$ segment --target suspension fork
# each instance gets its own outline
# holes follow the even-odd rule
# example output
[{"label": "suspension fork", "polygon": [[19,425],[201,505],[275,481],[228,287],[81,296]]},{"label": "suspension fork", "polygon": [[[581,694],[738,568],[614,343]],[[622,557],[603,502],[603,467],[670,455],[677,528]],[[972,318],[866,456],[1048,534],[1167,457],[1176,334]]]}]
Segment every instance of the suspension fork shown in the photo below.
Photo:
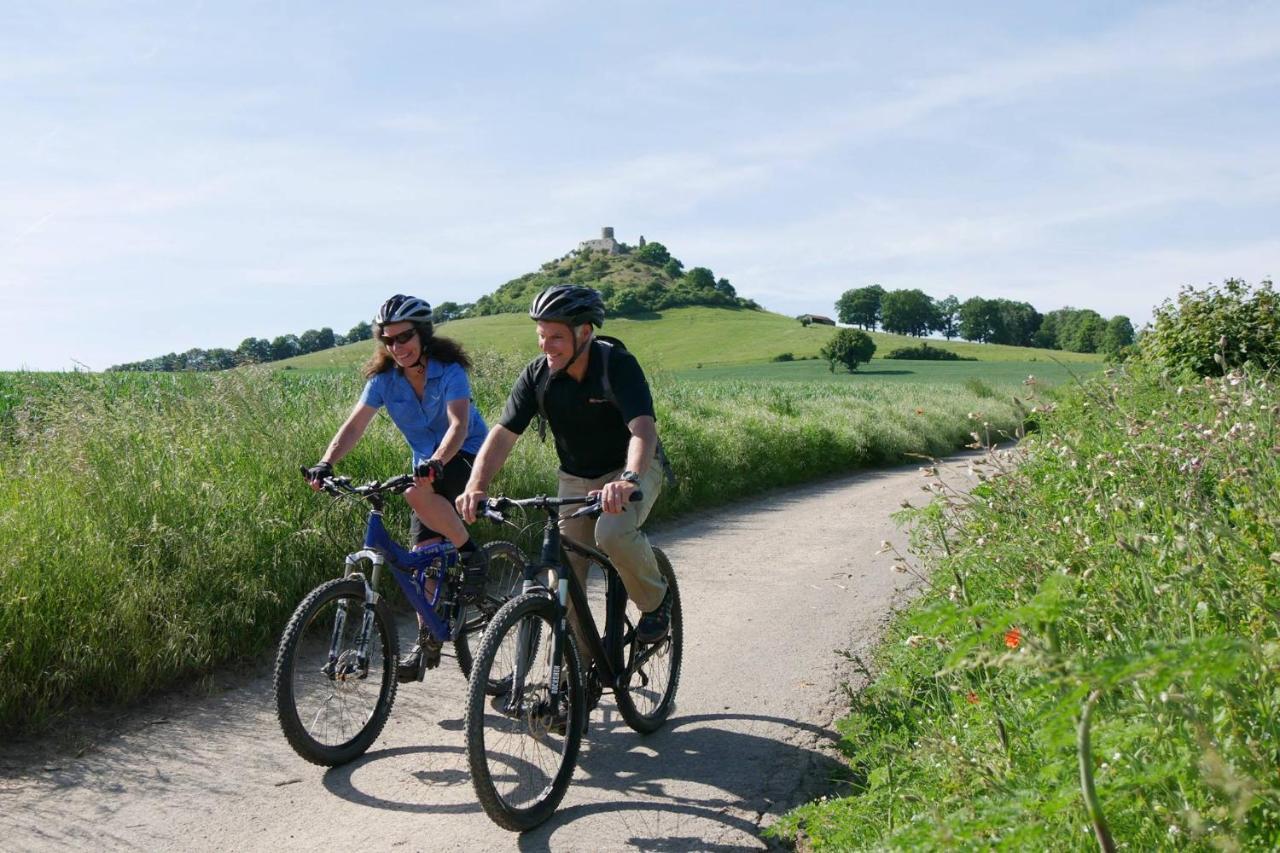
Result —
[{"label": "suspension fork", "polygon": [[[375,610],[379,598],[376,589],[384,559],[376,552],[365,551],[347,556],[344,574],[345,578],[357,577],[365,586],[365,599],[361,625],[355,637],[355,648],[359,670],[362,676],[367,675],[369,665],[368,646],[375,619]],[[341,649],[343,635],[347,618],[347,599],[339,600],[338,609],[335,618],[328,658],[330,675],[336,665]],[[370,578],[366,577],[354,569],[363,559],[371,563]]]}]

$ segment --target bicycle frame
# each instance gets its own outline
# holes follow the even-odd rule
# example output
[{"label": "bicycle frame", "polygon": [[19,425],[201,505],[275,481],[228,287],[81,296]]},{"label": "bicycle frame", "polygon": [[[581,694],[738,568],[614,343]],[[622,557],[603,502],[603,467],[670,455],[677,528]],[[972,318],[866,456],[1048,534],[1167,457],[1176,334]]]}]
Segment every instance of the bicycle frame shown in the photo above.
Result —
[{"label": "bicycle frame", "polygon": [[[378,581],[383,565],[393,567],[392,576],[435,639],[443,642],[454,637],[462,628],[463,620],[457,619],[451,632],[447,623],[434,611],[444,593],[444,571],[458,562],[458,553],[451,544],[442,542],[412,551],[393,540],[384,525],[382,511],[374,507],[365,523],[365,547],[347,556],[346,576],[359,575],[365,582],[365,602],[372,607],[378,600]],[[422,594],[429,571],[438,568],[438,579],[430,599]],[[372,567],[369,579],[355,569],[361,561],[367,561]]]},{"label": "bicycle frame", "polygon": [[[580,629],[581,638],[603,685],[615,690],[622,687],[633,670],[623,668],[623,650],[630,639],[622,635],[627,595],[620,576],[609,558],[603,552],[562,534],[558,525],[558,515],[548,510],[548,519],[544,532],[540,562],[526,566],[524,591],[529,592],[541,587],[535,577],[543,572],[551,572],[556,586],[553,596],[559,604],[560,613],[552,639],[551,693],[555,703],[559,703],[559,675],[562,670],[568,606],[571,601]],[[596,562],[604,568],[606,581],[605,633],[600,633],[587,601],[585,591],[564,554],[571,552]],[[524,676],[518,664],[511,701],[519,702]],[[636,659],[632,668],[637,668],[662,646],[656,643]],[[517,639],[516,661],[525,661],[524,637]]]}]

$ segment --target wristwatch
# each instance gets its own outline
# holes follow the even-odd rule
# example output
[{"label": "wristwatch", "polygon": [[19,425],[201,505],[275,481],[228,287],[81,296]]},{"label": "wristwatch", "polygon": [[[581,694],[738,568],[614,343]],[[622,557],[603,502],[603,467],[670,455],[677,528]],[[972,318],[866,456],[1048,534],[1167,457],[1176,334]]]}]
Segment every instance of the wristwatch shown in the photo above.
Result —
[{"label": "wristwatch", "polygon": [[627,482],[635,485],[639,484],[641,477],[639,473],[629,470],[625,470],[618,478],[618,480]]}]

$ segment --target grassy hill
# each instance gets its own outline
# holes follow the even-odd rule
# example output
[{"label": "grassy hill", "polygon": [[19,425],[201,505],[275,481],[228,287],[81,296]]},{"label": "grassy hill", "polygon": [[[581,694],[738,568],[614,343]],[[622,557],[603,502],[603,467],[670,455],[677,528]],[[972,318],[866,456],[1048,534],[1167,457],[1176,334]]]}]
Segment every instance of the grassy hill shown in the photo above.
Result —
[{"label": "grassy hill", "polygon": [[564,284],[588,285],[600,291],[610,316],[632,316],[643,313],[697,305],[706,306],[758,308],[754,301],[738,298],[728,279],[717,279],[709,268],[697,266],[688,269],[660,243],[651,242],[640,248],[617,243],[620,252],[613,254],[599,249],[581,248],[541,265],[540,269],[504,283],[492,293],[479,298],[467,313],[471,316],[485,316],[502,313],[524,314],[534,296],[549,286]]},{"label": "grassy hill", "polygon": [[[817,357],[820,349],[836,330],[832,326],[804,326],[791,317],[759,310],[696,306],[666,310],[639,317],[608,319],[602,332],[619,338],[649,367],[676,372],[693,369],[770,363],[779,354],[790,353],[797,359]],[[439,333],[456,339],[469,349],[532,357],[537,351],[533,324],[525,314],[500,314],[453,321],[438,328]],[[1101,365],[1100,355],[999,345],[930,340],[929,345],[988,362],[1035,362]],[[352,369],[369,357],[374,345],[370,340],[273,363],[283,369]],[[878,332],[870,333],[881,355],[899,347],[919,345],[920,339]],[[884,364],[913,370],[928,362],[888,362]]]}]

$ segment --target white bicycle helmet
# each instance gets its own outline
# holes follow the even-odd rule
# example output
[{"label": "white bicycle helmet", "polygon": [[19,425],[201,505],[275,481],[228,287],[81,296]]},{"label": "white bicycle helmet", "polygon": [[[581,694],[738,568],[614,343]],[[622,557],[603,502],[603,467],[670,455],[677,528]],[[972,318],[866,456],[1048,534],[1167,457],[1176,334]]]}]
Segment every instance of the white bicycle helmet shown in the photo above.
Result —
[{"label": "white bicycle helmet", "polygon": [[432,319],[432,309],[429,303],[417,297],[397,294],[390,298],[380,307],[373,320],[374,325],[383,326],[401,322],[410,322],[415,324],[430,323]]}]

